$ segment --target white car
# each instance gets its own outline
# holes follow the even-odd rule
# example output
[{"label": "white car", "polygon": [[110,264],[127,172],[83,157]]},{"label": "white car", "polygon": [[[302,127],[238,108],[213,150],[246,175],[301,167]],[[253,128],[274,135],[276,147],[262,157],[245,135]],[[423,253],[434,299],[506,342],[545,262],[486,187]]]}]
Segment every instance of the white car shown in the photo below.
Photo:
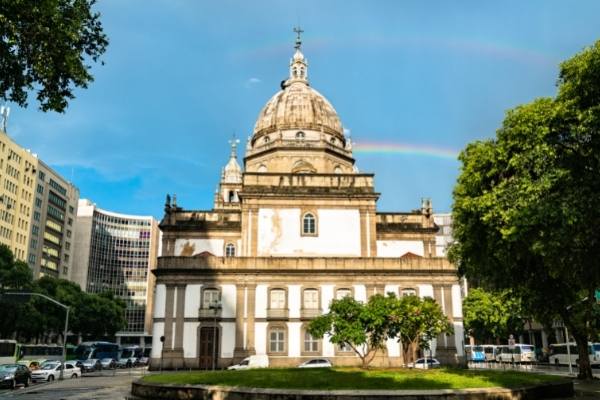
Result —
[{"label": "white car", "polygon": [[410,368],[426,369],[433,368],[439,368],[441,365],[439,361],[437,359],[427,357],[429,358],[421,358],[417,359],[414,363],[410,363],[407,365],[409,369]]},{"label": "white car", "polygon": [[[41,381],[46,381],[50,382],[58,378],[59,380],[62,367],[60,362],[45,362],[40,369],[31,372],[31,377],[32,381],[36,382]],[[79,378],[81,375],[81,369],[70,362],[66,362],[65,365],[65,370],[63,378]]]},{"label": "white car", "polygon": [[319,359],[312,359],[305,362],[299,365],[298,368],[331,368],[332,366],[331,362],[327,359],[317,358]]},{"label": "white car", "polygon": [[228,367],[228,370],[241,370],[257,368],[267,368],[269,365],[269,361],[268,356],[264,355],[253,355],[243,359],[239,364],[233,365]]}]

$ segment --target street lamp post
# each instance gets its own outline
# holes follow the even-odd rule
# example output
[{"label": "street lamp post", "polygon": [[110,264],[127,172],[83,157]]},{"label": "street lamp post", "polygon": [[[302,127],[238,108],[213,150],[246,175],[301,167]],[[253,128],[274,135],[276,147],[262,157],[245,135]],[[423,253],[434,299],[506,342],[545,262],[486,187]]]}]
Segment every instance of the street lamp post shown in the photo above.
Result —
[{"label": "street lamp post", "polygon": [[217,299],[214,303],[209,305],[209,309],[212,309],[214,312],[213,338],[213,349],[212,370],[214,371],[216,367],[216,363],[217,341],[217,317],[218,311],[222,308],[221,304]]},{"label": "street lamp post", "polygon": [[65,309],[66,313],[65,324],[63,336],[63,352],[61,369],[59,378],[61,381],[64,377],[64,370],[66,359],[66,347],[68,326],[69,314],[70,307],[65,305],[50,297],[43,294],[30,292],[8,292],[1,295],[26,296],[38,296],[43,298]]}]

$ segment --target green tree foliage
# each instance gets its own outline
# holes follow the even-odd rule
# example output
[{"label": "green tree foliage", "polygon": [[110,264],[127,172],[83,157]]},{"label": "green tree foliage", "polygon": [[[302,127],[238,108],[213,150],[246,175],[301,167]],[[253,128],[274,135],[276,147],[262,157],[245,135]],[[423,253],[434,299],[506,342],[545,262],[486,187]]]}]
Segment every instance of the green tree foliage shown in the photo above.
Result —
[{"label": "green tree foliage", "polygon": [[523,330],[523,312],[519,298],[514,295],[511,290],[506,290],[499,292],[489,292],[480,288],[470,289],[469,295],[463,300],[463,312],[465,328],[469,333],[472,336],[481,343],[498,343],[500,339],[506,339],[511,334],[517,334]]},{"label": "green tree foliage", "polygon": [[371,363],[378,351],[384,349],[387,338],[401,340],[406,362],[415,359],[415,354],[419,347],[428,348],[429,341],[442,333],[452,333],[452,328],[447,318],[434,300],[430,298],[421,299],[415,296],[397,297],[392,293],[387,296],[375,295],[370,297],[368,303],[363,303],[352,298],[348,297],[338,300],[333,300],[328,313],[315,318],[309,325],[308,332],[315,337],[321,338],[327,335],[330,342],[339,345],[348,345],[360,358],[364,369]]},{"label": "green tree foliage", "polygon": [[49,335],[63,335],[66,314],[64,309],[38,296],[25,297],[21,296],[1,296],[2,292],[23,291],[44,294],[70,307],[69,324],[69,332],[87,337],[99,338],[113,335],[126,326],[125,315],[126,304],[109,293],[93,294],[83,292],[77,284],[69,281],[46,276],[34,282],[29,266],[21,261],[15,261],[12,253],[6,245],[0,245],[0,338],[15,337],[23,341],[46,341],[50,339]]},{"label": "green tree foliage", "polygon": [[389,297],[393,305],[389,317],[391,321],[390,328],[388,333],[390,338],[398,338],[402,345],[403,357],[405,363],[416,361],[418,348],[429,349],[429,342],[441,334],[453,334],[453,328],[450,322],[434,299],[427,297],[422,299],[414,295],[398,298],[391,293]]},{"label": "green tree foliage", "polygon": [[12,101],[22,106],[27,106],[28,91],[36,90],[41,110],[64,112],[69,100],[74,98],[73,92],[75,87],[87,88],[88,83],[94,80],[87,61],[97,62],[100,56],[105,52],[108,42],[100,21],[100,15],[91,11],[96,0],[8,0],[0,2],[0,99]]},{"label": "green tree foliage", "polygon": [[511,289],[516,296],[521,298],[526,312],[547,325],[557,318],[566,324],[578,344],[581,378],[592,378],[586,342],[594,335],[596,308],[594,293],[600,286],[600,236],[595,223],[600,220],[600,96],[600,41],[561,65],[556,98],[542,98],[509,111],[495,139],[469,144],[461,154],[462,170],[454,190],[453,217],[455,242],[450,251],[451,260],[459,266],[459,272],[489,289]]}]

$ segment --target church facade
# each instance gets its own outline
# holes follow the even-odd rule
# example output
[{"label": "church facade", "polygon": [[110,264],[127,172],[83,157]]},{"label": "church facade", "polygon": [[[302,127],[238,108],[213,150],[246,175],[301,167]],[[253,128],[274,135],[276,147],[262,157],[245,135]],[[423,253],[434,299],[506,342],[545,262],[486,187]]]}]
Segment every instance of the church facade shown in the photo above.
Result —
[{"label": "church facade", "polygon": [[[268,355],[270,366],[294,366],[312,357],[327,357],[336,365],[359,365],[359,360],[351,350],[311,336],[306,329],[311,318],[326,312],[332,299],[350,296],[365,302],[372,294],[392,292],[401,295],[430,296],[437,301],[454,325],[455,334],[439,336],[433,345],[437,358],[454,363],[463,354],[462,297],[455,267],[444,257],[436,254],[436,226],[430,201],[423,200],[420,209],[409,212],[382,213],[377,211],[377,198],[373,174],[359,172],[355,165],[351,143],[334,108],[325,97],[311,87],[308,78],[308,66],[298,38],[289,68],[289,77],[260,112],[251,137],[246,144],[243,168],[238,164],[236,142],[232,142],[231,156],[222,173],[212,210],[183,209],[168,197],[160,227],[163,233],[162,255],[154,272],[156,279],[151,368],[223,368],[249,355]],[[389,339],[386,349],[374,362],[381,365],[396,366],[403,364],[400,343]]]}]

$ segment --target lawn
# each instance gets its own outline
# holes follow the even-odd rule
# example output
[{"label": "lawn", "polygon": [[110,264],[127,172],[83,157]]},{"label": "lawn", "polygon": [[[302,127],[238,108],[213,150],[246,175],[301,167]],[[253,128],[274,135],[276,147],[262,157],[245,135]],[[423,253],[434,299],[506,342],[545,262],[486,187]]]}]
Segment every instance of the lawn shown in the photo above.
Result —
[{"label": "lawn", "polygon": [[456,389],[498,387],[507,388],[538,384],[560,380],[560,377],[510,371],[481,371],[447,368],[433,370],[381,369],[362,370],[355,368],[310,369],[285,369],[272,368],[240,371],[203,371],[167,373],[146,376],[143,380],[149,383],[202,384],[244,387],[333,390],[338,389],[385,389],[408,390]]}]

